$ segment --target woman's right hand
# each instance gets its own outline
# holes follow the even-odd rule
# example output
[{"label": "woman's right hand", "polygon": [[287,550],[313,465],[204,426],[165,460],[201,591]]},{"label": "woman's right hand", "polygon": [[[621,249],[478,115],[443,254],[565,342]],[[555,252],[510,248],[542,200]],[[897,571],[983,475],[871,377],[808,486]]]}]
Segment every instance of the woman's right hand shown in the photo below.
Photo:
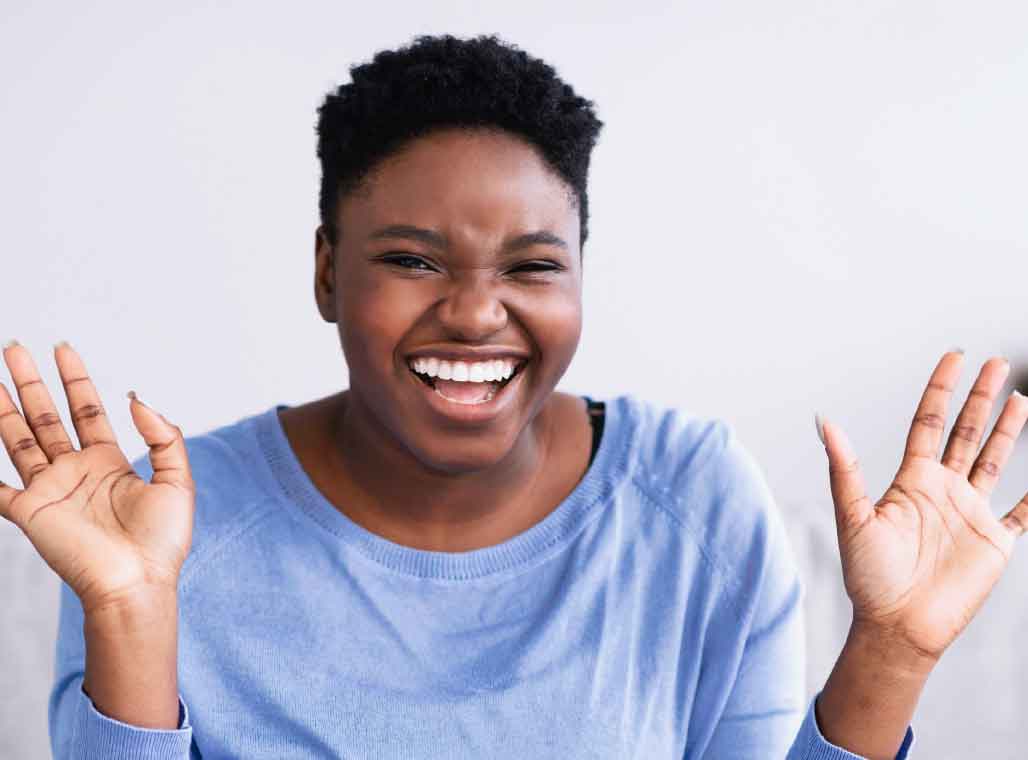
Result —
[{"label": "woman's right hand", "polygon": [[139,477],[118,445],[100,399],[78,353],[65,342],[55,347],[55,358],[81,449],[74,448],[28,349],[12,341],[3,352],[25,415],[19,412],[5,386],[0,382],[0,437],[22,481],[23,491],[0,482],[0,515],[18,525],[42,557],[79,597],[87,617],[107,608],[146,602],[149,597],[176,595],[178,576],[191,543],[195,490],[182,431],[136,398],[129,403],[132,420],[147,444],[154,475],[149,484]]}]

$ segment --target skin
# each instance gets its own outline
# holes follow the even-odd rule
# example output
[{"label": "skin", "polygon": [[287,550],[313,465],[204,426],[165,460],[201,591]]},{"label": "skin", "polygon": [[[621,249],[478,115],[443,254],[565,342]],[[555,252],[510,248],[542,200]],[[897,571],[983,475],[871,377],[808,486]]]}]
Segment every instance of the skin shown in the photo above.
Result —
[{"label": "skin", "polygon": [[[376,533],[409,547],[462,552],[504,541],[544,518],[574,487],[586,469],[590,436],[582,400],[553,391],[574,354],[581,328],[581,268],[577,213],[560,181],[523,141],[496,132],[449,130],[417,139],[377,167],[365,188],[339,201],[337,244],[316,233],[315,297],[321,317],[337,324],[350,375],[350,389],[280,413],[290,443],[317,486],[345,514]],[[985,362],[938,459],[950,398],[963,364],[962,353],[948,352],[934,370],[916,412],[895,480],[876,503],[868,498],[854,449],[839,426],[826,422],[823,429],[845,586],[854,608],[850,634],[814,709],[818,723],[828,741],[873,760],[895,756],[928,674],[988,597],[1028,523],[1028,495],[998,520],[989,499],[1028,418],[1028,398],[1010,395],[980,451],[988,420],[1010,368],[998,357]],[[81,357],[67,344],[55,347],[55,356],[80,448],[74,448],[27,348],[12,343],[3,352],[24,413],[0,383],[0,437],[25,487],[0,484],[0,515],[15,523],[78,596],[85,612],[86,690],[102,713],[136,726],[173,729],[177,724],[177,579],[191,542],[195,491],[181,430],[135,398],[130,405],[133,422],[149,447],[155,475],[149,484],[137,477],[119,447]],[[403,357],[427,344],[514,346],[532,357],[519,391],[504,414],[475,430],[439,422],[417,398]],[[445,245],[372,236],[385,224],[410,224],[442,234]],[[539,229],[565,240],[565,247],[541,243],[500,258],[505,240]],[[398,251],[432,262],[432,269],[412,272],[380,257]],[[544,259],[562,265],[557,273],[514,273],[517,264]]]},{"label": "skin", "polygon": [[[481,130],[446,130],[424,136],[378,164],[365,186],[340,200],[336,220],[337,238],[334,246],[320,227],[316,233],[314,292],[322,319],[336,324],[351,377],[348,391],[279,413],[287,436],[313,482],[339,510],[366,528],[400,544],[437,551],[464,551],[500,543],[526,530],[551,512],[573,489],[587,468],[591,435],[583,399],[553,391],[577,349],[582,323],[582,278],[578,208],[568,186],[545,163],[530,144],[506,134]],[[498,346],[521,350],[530,356],[513,401],[501,417],[481,427],[441,422],[427,406],[404,357],[424,347]],[[438,244],[398,233],[376,238],[375,232],[399,224],[437,233]],[[540,242],[505,251],[509,240],[541,230],[564,244]]]}]

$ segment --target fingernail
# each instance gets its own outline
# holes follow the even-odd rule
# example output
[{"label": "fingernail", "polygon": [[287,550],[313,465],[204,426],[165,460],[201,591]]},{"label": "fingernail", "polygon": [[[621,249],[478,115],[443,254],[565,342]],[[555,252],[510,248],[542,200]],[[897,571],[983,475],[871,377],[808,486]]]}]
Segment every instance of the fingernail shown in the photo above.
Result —
[{"label": "fingernail", "polygon": [[6,349],[14,347],[20,345],[20,344],[16,339],[12,339],[4,345],[4,349]]},{"label": "fingernail", "polygon": [[824,436],[823,429],[824,420],[820,413],[815,412],[815,425],[817,433],[822,445],[826,445]]},{"label": "fingernail", "polygon": [[54,348],[56,349],[62,347],[66,347],[70,348],[71,347],[67,340],[62,340],[54,344]]},{"label": "fingernail", "polygon": [[151,408],[139,398],[134,390],[130,390],[127,394],[127,397],[138,402],[144,406]]},{"label": "fingernail", "polygon": [[1018,389],[1014,389],[1012,393],[1012,395],[1014,395],[1023,398],[1028,398],[1025,394],[1021,393]]},{"label": "fingernail", "polygon": [[954,352],[962,355],[966,353],[965,352],[963,348],[958,347],[954,347],[949,350],[949,352]]}]

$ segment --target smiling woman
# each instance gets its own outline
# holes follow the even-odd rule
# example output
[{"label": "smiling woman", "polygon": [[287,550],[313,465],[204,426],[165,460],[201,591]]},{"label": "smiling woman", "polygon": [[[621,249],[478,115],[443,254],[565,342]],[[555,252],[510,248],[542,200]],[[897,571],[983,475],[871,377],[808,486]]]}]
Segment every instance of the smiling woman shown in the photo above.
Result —
[{"label": "smiling woman", "polygon": [[[459,492],[449,492],[441,509],[453,515],[440,521],[460,523],[470,504],[482,504],[498,483],[517,483],[516,470],[531,469],[545,445],[570,462],[540,472],[535,484],[543,486],[551,475],[565,482],[549,486],[568,492],[582,474],[581,429],[585,419],[581,401],[552,394],[576,351],[581,331],[580,210],[570,186],[526,139],[494,128],[440,128],[412,140],[379,162],[365,179],[366,187],[341,198],[317,236],[315,289],[321,317],[337,324],[351,379],[340,434],[355,430],[372,468],[414,469],[438,472],[449,482],[456,473],[465,473]],[[509,361],[518,371],[502,388],[477,376],[490,361]],[[410,361],[417,357],[440,360],[432,393],[410,370]],[[569,431],[573,438],[552,447],[547,428]],[[510,503],[493,518],[504,522],[523,510]],[[439,490],[428,483],[415,486],[418,494]],[[287,431],[301,410],[284,414]]]},{"label": "smiling woman", "polygon": [[802,586],[777,509],[759,467],[728,425],[625,395],[599,402],[554,390],[575,355],[582,327],[582,251],[588,228],[586,176],[601,121],[552,67],[495,37],[424,37],[351,69],[352,81],[329,94],[320,109],[321,221],[314,238],[314,295],[321,318],[337,327],[350,387],[298,406],[279,405],[192,438],[131,394],[131,416],[150,453],[129,463],[119,447],[82,358],[65,342],[54,351],[80,448],[74,448],[28,350],[14,341],[3,350],[23,409],[0,387],[0,434],[25,487],[0,484],[0,514],[15,523],[64,582],[49,719],[54,758],[508,758],[720,760],[903,758],[914,740],[909,723],[926,677],[996,583],[1028,521],[1028,497],[996,520],[988,500],[1028,416],[1027,399],[1009,396],[980,453],[977,449],[1010,366],[998,357],[985,363],[938,461],[949,399],[964,362],[958,350],[944,354],[923,392],[895,481],[876,504],[868,499],[854,452],[841,428],[817,418],[828,460],[845,584],[854,607],[851,633],[823,690],[809,701],[803,693]]}]

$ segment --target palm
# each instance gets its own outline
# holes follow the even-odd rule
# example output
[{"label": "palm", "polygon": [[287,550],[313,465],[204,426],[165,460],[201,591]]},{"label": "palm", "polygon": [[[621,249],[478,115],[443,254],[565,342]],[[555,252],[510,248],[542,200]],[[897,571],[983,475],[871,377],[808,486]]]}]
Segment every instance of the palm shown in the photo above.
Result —
[{"label": "palm", "polygon": [[900,635],[903,641],[920,652],[937,658],[971,620],[1003,572],[1028,513],[1028,496],[1001,521],[992,514],[988,497],[1028,415],[1028,400],[1012,395],[980,455],[976,452],[994,399],[1009,369],[1005,363],[987,363],[955,426],[941,462],[936,459],[948,397],[959,372],[959,355],[949,354],[940,363],[915,416],[903,461],[890,487],[874,506],[866,497],[860,473],[844,435],[834,426],[824,428],[829,453],[845,585],[856,617]]},{"label": "palm", "polygon": [[[32,379],[36,369],[24,347],[14,347],[5,354],[26,413],[23,420],[4,389],[0,396],[0,432],[26,487],[21,492],[4,485],[0,491],[0,513],[17,523],[49,566],[70,585],[87,609],[122,600],[136,591],[157,586],[174,587],[192,537],[193,489],[189,472],[173,465],[161,472],[156,462],[153,482],[147,483],[137,476],[115,440],[104,415],[95,413],[101,406],[80,362],[70,348],[62,349],[61,377],[80,379],[65,386],[82,449],[75,451],[60,424],[40,424],[57,417],[43,384]],[[161,428],[161,417],[137,403],[134,417],[152,449],[151,458],[178,457],[179,440]]]},{"label": "palm", "polygon": [[121,596],[136,588],[161,583],[172,585],[187,552],[191,530],[190,518],[191,498],[187,492],[168,484],[147,484],[134,473],[120,449],[93,446],[82,451],[70,452],[34,479],[18,500],[17,509],[28,516],[23,529],[36,549],[58,575],[67,580],[80,599],[97,600]]},{"label": "palm", "polygon": [[901,616],[912,629],[904,631],[920,649],[938,654],[963,630],[1001,574],[1009,556],[1013,539],[991,513],[988,502],[963,478],[937,462],[923,459],[902,470],[876,507],[875,514],[851,540],[847,551],[846,584],[855,606],[881,620]]}]

